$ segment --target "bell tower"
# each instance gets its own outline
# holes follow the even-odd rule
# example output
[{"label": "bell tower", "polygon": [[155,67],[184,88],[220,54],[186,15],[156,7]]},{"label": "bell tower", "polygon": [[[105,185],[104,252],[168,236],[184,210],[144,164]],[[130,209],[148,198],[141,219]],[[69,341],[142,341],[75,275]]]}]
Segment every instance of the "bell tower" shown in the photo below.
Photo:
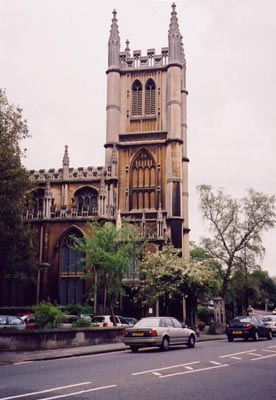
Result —
[{"label": "bell tower", "polygon": [[[167,242],[182,250],[183,257],[188,258],[189,254],[188,197],[187,123],[186,118],[186,64],[183,44],[176,11],[176,5],[172,4],[168,35],[168,44],[158,55],[153,48],[148,49],[146,55],[142,55],[141,50],[134,50],[131,55],[130,42],[126,40],[124,52],[120,48],[120,39],[117,14],[114,9],[108,44],[106,127],[105,162],[108,173],[107,181],[115,210],[120,210],[121,217],[139,224],[143,232],[150,241],[161,244]],[[116,159],[116,168],[113,166]]]}]

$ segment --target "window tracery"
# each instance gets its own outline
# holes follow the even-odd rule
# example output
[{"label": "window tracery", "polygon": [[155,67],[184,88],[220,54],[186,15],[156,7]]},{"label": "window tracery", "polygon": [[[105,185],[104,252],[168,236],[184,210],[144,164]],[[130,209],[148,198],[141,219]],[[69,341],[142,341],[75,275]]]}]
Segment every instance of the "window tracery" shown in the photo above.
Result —
[{"label": "window tracery", "polygon": [[62,242],[61,247],[60,280],[60,305],[75,304],[83,304],[84,292],[84,281],[81,277],[83,273],[84,268],[84,264],[82,260],[86,254],[73,247],[73,236],[80,237],[80,233],[71,230],[67,233]]},{"label": "window tracery", "polygon": [[131,165],[130,182],[130,210],[135,209],[156,209],[156,164],[154,159],[150,153],[147,150],[143,149],[138,152]]}]

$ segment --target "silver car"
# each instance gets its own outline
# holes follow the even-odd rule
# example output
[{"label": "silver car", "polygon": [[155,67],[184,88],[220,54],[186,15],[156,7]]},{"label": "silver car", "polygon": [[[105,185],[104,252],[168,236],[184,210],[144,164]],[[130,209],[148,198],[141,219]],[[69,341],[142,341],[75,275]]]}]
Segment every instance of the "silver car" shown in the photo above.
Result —
[{"label": "silver car", "polygon": [[170,317],[148,317],[140,319],[132,328],[126,328],[123,334],[123,343],[128,346],[130,346],[131,352],[137,352],[139,348],[150,347],[160,347],[160,349],[164,351],[168,350],[170,346],[177,345],[186,345],[192,349],[195,345],[196,335],[193,330],[183,326],[176,318]]},{"label": "silver car", "polygon": [[272,333],[275,334],[276,334],[276,315],[267,315],[262,318],[263,321],[265,326],[271,328]]},{"label": "silver car", "polygon": [[20,317],[8,315],[0,315],[0,329],[1,331],[8,330],[25,330],[26,328],[26,324]]}]

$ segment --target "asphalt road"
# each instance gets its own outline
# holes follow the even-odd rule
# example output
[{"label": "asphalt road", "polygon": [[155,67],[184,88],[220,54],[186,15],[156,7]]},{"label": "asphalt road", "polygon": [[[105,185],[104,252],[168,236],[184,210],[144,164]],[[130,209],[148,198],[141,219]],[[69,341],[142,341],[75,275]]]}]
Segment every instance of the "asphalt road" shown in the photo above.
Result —
[{"label": "asphalt road", "polygon": [[205,400],[276,399],[276,381],[275,376],[276,354],[276,338],[271,341],[262,340],[258,342],[248,341],[236,341],[229,343],[225,340],[197,343],[194,349],[182,347],[164,352],[154,349],[142,350],[135,354],[127,350],[118,352],[55,360],[39,361],[0,366],[0,400],[25,399],[36,400],[40,399],[113,400],[125,399],[132,400],[148,399],[153,400],[167,399],[172,400]]}]

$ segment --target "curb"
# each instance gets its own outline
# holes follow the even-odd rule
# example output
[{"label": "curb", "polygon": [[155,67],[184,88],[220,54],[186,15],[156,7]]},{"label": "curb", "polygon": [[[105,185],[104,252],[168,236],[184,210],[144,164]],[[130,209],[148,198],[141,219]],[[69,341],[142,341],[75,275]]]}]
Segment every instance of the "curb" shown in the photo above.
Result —
[{"label": "curb", "polygon": [[[76,352],[72,351],[71,353],[63,353],[61,349],[57,349],[55,353],[51,354],[44,354],[36,355],[31,352],[27,352],[30,354],[23,353],[21,358],[21,354],[13,351],[9,352],[5,352],[7,359],[5,360],[0,360],[0,365],[10,365],[20,363],[24,363],[38,361],[55,360],[64,358],[64,359],[68,358],[85,356],[115,352],[123,351],[128,350],[128,347],[122,344],[122,346],[113,347],[111,343],[110,346],[107,344],[102,346],[104,347],[96,346],[90,350],[82,350],[80,346]],[[197,343],[200,342],[212,341],[221,340],[225,339],[225,335],[210,335],[210,337],[204,334],[204,337],[198,337],[196,341]],[[65,351],[69,349],[67,348],[62,350]],[[0,357],[1,359],[1,352]],[[12,356],[15,355],[15,357]]]}]

